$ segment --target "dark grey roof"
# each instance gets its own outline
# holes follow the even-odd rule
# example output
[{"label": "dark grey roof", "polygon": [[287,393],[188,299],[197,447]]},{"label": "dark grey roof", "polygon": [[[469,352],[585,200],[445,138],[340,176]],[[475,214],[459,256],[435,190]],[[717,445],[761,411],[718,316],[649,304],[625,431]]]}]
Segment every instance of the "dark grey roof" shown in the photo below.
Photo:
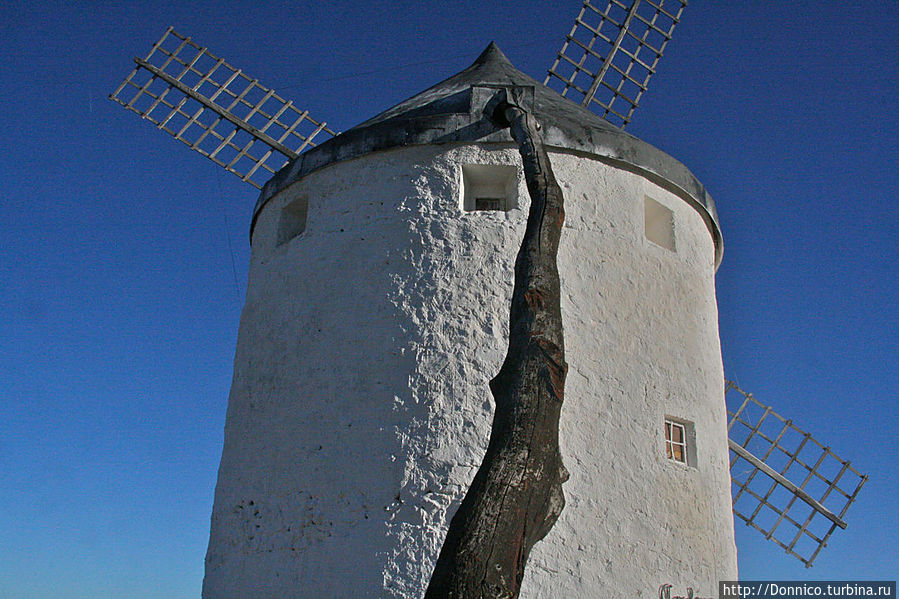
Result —
[{"label": "dark grey roof", "polygon": [[554,148],[585,152],[614,165],[640,174],[675,193],[692,205],[702,214],[714,238],[717,263],[721,259],[722,241],[714,202],[702,185],[682,163],[647,143],[627,133],[586,109],[565,98],[515,68],[496,45],[491,43],[472,65],[459,73],[306,152],[271,178],[263,188],[254,211],[253,222],[264,204],[280,190],[311,172],[327,165],[373,152],[410,145],[462,142],[512,142],[508,129],[498,129],[485,115],[484,106],[499,88],[518,88],[543,128],[544,143]]}]

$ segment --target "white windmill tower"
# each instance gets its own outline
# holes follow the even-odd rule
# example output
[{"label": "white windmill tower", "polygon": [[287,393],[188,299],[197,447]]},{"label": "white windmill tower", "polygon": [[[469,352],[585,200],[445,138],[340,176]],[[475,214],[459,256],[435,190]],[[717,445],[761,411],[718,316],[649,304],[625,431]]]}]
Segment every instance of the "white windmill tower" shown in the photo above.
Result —
[{"label": "white windmill tower", "polygon": [[[723,248],[713,200],[685,166],[650,145],[623,132],[680,16],[686,2],[612,1],[602,10],[586,1],[544,85],[519,72],[492,44],[469,68],[340,135],[170,28],[112,97],[261,190],[251,225],[252,254],[246,304],[242,316],[207,558],[204,597],[421,597],[427,589],[453,513],[468,491],[490,439],[493,409],[487,385],[500,369],[506,350],[516,253],[525,231],[533,173],[527,171],[527,156],[497,106],[534,119],[566,204],[558,261],[568,378],[556,436],[569,479],[564,486],[566,506],[543,540],[523,550],[521,592],[526,597],[656,596],[662,587],[713,595],[719,580],[736,579],[728,447],[757,471],[740,479],[733,499],[738,515],[773,538],[784,522],[795,524],[797,540],[777,541],[810,564],[864,481],[847,487],[851,466],[822,475],[829,449],[816,464],[783,442],[792,429],[768,434],[748,406],[737,411],[728,425],[713,279]],[[550,89],[546,84],[603,112],[601,118]],[[805,490],[817,477],[828,482],[823,498]],[[805,535],[817,542],[810,557],[796,545]],[[833,525],[823,534],[812,529],[817,513]],[[797,462],[809,471],[804,481],[793,483]],[[761,452],[751,444],[767,437],[774,445]],[[790,512],[798,505],[811,511],[806,520]],[[762,521],[765,509],[780,517],[775,524]],[[746,424],[752,434],[735,435]]]}]

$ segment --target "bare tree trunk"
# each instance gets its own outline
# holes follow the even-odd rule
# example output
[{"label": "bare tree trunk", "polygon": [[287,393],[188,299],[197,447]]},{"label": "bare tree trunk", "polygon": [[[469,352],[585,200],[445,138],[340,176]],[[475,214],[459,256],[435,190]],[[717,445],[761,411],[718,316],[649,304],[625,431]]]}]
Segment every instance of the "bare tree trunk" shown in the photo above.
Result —
[{"label": "bare tree trunk", "polygon": [[534,117],[515,105],[502,104],[498,119],[509,126],[519,147],[531,201],[525,234],[516,260],[514,289],[511,304],[508,354],[497,376],[489,382],[496,406],[488,448],[472,484],[452,521],[425,596],[430,599],[518,598],[527,558],[533,545],[547,534],[565,506],[561,484],[568,478],[558,446],[559,423],[567,366],[565,361],[560,301],[560,286],[556,257],[564,219],[563,194],[554,176]]}]

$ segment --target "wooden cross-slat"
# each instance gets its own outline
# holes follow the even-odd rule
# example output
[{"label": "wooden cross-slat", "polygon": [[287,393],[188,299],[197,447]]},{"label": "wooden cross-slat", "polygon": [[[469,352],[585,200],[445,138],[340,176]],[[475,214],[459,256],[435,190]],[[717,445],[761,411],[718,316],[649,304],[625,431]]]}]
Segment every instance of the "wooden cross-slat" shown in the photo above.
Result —
[{"label": "wooden cross-slat", "polygon": [[[136,67],[110,98],[143,117],[188,146],[257,188],[289,161],[297,158],[300,152],[316,145],[317,141],[336,134],[325,123],[314,120],[292,103],[211,53],[169,27],[145,58],[135,58]],[[253,150],[259,142],[266,148],[259,154]]]},{"label": "wooden cross-slat", "polygon": [[[742,401],[737,409],[729,412],[728,434],[731,453],[731,470],[734,514],[749,526],[753,527],[809,567],[837,527],[846,528],[845,515],[867,478],[810,435],[742,390],[734,382],[727,382],[725,393]],[[840,465],[839,471],[833,476],[822,470],[829,460]],[[778,470],[768,463],[776,457],[787,457],[787,463]],[[773,497],[778,489],[789,494],[789,499],[783,501]],[[786,440],[788,436],[802,440],[792,448]],[[823,492],[816,492],[811,483],[826,485]],[[772,522],[764,519],[772,513],[777,516]]]},{"label": "wooden cross-slat", "polygon": [[544,84],[587,107],[597,111],[603,118],[621,127],[628,125],[644,93],[678,21],[688,0],[664,0],[609,0],[603,10],[595,6],[592,0],[584,0],[583,6],[562,48],[549,71]]}]

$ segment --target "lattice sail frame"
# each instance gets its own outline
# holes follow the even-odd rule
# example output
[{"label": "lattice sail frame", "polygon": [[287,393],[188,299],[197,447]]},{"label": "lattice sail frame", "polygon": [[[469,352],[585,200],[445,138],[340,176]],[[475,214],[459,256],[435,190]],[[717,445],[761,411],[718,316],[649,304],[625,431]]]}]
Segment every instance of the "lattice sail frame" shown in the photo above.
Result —
[{"label": "lattice sail frame", "polygon": [[868,478],[792,423],[731,382],[727,382],[725,392],[742,400],[739,408],[732,412],[728,409],[729,420],[728,433],[731,452],[730,466],[732,482],[733,511],[735,515],[810,567],[836,527],[847,528],[843,518]]},{"label": "lattice sail frame", "polygon": [[136,67],[110,98],[141,116],[258,189],[273,174],[303,151],[315,145],[313,138],[325,139],[336,134],[323,123],[313,120],[308,114],[257,81],[169,27],[144,59],[135,58]]},{"label": "lattice sail frame", "polygon": [[591,0],[584,0],[583,6],[561,50],[549,71],[544,84],[575,101],[601,114],[604,119],[623,128],[629,123],[668,42],[688,0],[666,0],[654,0],[608,1],[605,10],[598,9]]}]

